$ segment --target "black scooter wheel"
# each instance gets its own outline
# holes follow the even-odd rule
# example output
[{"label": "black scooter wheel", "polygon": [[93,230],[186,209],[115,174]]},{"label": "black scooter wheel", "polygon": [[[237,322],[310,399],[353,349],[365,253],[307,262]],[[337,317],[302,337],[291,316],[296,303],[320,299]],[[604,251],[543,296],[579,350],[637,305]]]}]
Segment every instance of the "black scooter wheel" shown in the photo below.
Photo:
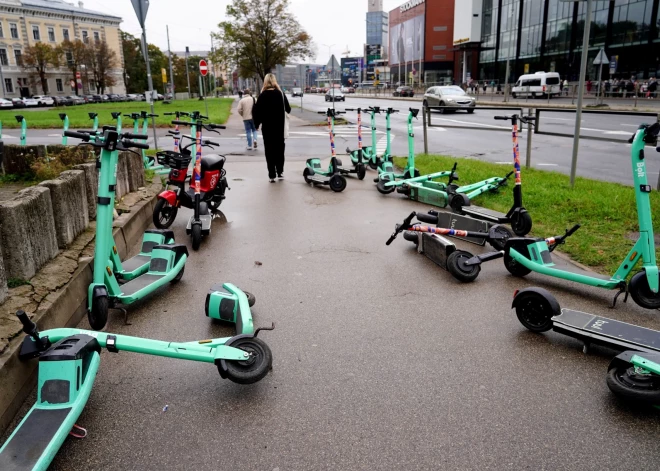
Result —
[{"label": "black scooter wheel", "polygon": [[629,283],[629,291],[634,301],[640,306],[647,309],[660,309],[660,293],[653,293],[650,288],[644,271],[640,271],[632,277]]},{"label": "black scooter wheel", "polygon": [[637,370],[633,364],[623,365],[612,365],[608,371],[606,381],[609,388],[614,394],[623,399],[645,404],[656,405],[660,405],[660,375],[650,372]]},{"label": "black scooter wheel", "polygon": [[192,241],[192,249],[195,251],[199,250],[199,248],[201,244],[202,235],[202,231],[201,224],[193,224],[191,229]]},{"label": "black scooter wheel", "polygon": [[418,169],[415,168],[412,177],[408,168],[404,173],[404,179],[415,178],[413,177],[418,177],[421,175]]},{"label": "black scooter wheel", "polygon": [[306,183],[311,184],[312,182],[313,181],[309,178],[310,176],[310,171],[308,167],[306,167],[303,172],[303,176]]},{"label": "black scooter wheel", "polygon": [[527,211],[521,211],[513,214],[511,221],[511,226],[515,234],[520,237],[524,237],[526,235],[531,231],[532,227],[532,219]]},{"label": "black scooter wheel", "polygon": [[239,338],[226,345],[248,352],[250,355],[249,359],[242,361],[226,361],[226,377],[237,384],[250,384],[258,382],[266,376],[272,367],[272,352],[266,343],[257,338]]},{"label": "black scooter wheel", "polygon": [[245,291],[243,291],[247,298],[249,307],[251,307],[256,303],[256,299],[255,295],[249,292]]},{"label": "black scooter wheel", "polygon": [[332,191],[337,192],[341,192],[346,188],[347,184],[346,180],[343,176],[336,174],[330,178],[329,185]]},{"label": "black scooter wheel", "polygon": [[368,163],[369,167],[373,170],[377,170],[378,166],[378,162],[373,159],[369,159]]},{"label": "black scooter wheel", "polygon": [[507,270],[514,276],[519,277],[523,277],[532,272],[531,270],[524,266],[518,263],[507,253],[505,253],[504,258],[504,263]]},{"label": "black scooter wheel", "polygon": [[472,282],[477,278],[480,272],[480,265],[474,265],[468,266],[464,263],[469,259],[473,257],[472,253],[460,250],[455,250],[447,259],[447,270],[458,280],[462,282]]},{"label": "black scooter wheel", "polygon": [[155,206],[153,214],[153,222],[156,227],[160,229],[166,229],[170,227],[176,218],[178,210],[178,208],[169,204],[167,200],[163,198],[159,198]]},{"label": "black scooter wheel", "polygon": [[561,314],[561,310],[556,311],[546,298],[539,293],[531,292],[526,292],[518,295],[515,300],[516,312],[518,319],[524,327],[533,332],[539,333],[549,331],[552,327],[552,317]]},{"label": "black scooter wheel", "polygon": [[387,194],[391,193],[395,191],[395,187],[393,186],[386,186],[386,184],[391,180],[387,177],[384,177],[380,178],[377,184],[377,190],[382,194]]},{"label": "black scooter wheel", "polygon": [[100,330],[104,328],[107,322],[108,317],[109,305],[108,296],[97,296],[92,299],[91,309],[88,313],[88,320],[90,325],[93,330]]},{"label": "black scooter wheel", "polygon": [[417,232],[411,231],[405,231],[403,234],[403,238],[408,241],[412,242],[417,247],[419,243],[419,237]]},{"label": "black scooter wheel", "polygon": [[182,278],[184,274],[185,269],[185,265],[184,265],[179,272],[171,281],[172,284],[179,282]]},{"label": "black scooter wheel", "polygon": [[365,178],[366,174],[366,169],[364,165],[365,164],[359,164],[356,168],[357,172],[357,176],[359,180],[363,180]]},{"label": "black scooter wheel", "polygon": [[503,239],[497,240],[489,240],[490,245],[497,251],[501,251],[505,249],[506,241],[514,235],[506,226],[500,225],[496,225],[490,230],[493,232],[504,237]]}]

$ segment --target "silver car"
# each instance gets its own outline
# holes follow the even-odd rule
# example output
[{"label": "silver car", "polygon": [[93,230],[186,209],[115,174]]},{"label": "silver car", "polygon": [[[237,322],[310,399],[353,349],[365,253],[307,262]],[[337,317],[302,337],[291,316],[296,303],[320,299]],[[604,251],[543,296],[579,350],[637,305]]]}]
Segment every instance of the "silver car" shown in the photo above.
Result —
[{"label": "silver car", "polygon": [[345,103],[345,95],[341,91],[339,88],[332,88],[327,91],[325,95],[325,100],[326,102],[331,101],[344,101]]},{"label": "silver car", "polygon": [[468,96],[459,86],[435,86],[428,89],[424,95],[423,102],[424,106],[439,106],[448,108],[441,108],[438,112],[443,113],[447,111],[455,111],[461,109],[465,109],[469,114],[473,113],[476,105],[476,101],[474,97]]}]

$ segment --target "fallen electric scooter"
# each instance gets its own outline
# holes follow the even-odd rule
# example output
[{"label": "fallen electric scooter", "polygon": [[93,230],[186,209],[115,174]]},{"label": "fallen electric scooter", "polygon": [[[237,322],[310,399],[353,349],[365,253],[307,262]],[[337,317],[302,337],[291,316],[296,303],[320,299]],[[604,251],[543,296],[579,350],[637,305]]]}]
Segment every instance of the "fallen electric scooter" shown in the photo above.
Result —
[{"label": "fallen electric scooter", "polygon": [[534,287],[515,291],[512,307],[516,309],[516,314],[520,322],[532,332],[541,333],[551,330],[577,339],[583,342],[583,350],[586,354],[591,344],[600,345],[621,352],[610,363],[607,375],[607,385],[614,394],[624,399],[638,403],[660,406],[660,332],[608,318],[568,309],[562,309],[553,295],[543,288]]},{"label": "fallen electric scooter", "polygon": [[[326,114],[328,122],[328,130],[330,139],[331,151],[331,157],[327,171],[323,171],[320,159],[316,158],[307,159],[303,175],[305,182],[313,186],[320,185],[328,185],[333,192],[341,192],[346,188],[347,184],[345,177],[341,173],[340,168],[343,164],[336,156],[333,128],[332,124],[335,114],[340,114],[344,112],[328,109],[328,112],[318,112],[321,114]],[[364,165],[361,166],[364,172]]]},{"label": "fallen electric scooter", "polygon": [[[272,367],[272,353],[267,344],[257,337],[260,330],[228,337],[187,342],[170,342],[109,333],[69,328],[57,328],[40,332],[24,311],[16,313],[25,334],[19,355],[21,361],[39,358],[36,402],[0,449],[0,470],[24,470],[43,471],[47,469],[69,434],[83,438],[87,433],[85,429],[75,424],[88,400],[100,365],[102,348],[112,353],[128,352],[215,364],[221,377],[239,384],[250,384],[258,382],[266,376]],[[245,294],[236,290],[242,310],[249,311]]]}]

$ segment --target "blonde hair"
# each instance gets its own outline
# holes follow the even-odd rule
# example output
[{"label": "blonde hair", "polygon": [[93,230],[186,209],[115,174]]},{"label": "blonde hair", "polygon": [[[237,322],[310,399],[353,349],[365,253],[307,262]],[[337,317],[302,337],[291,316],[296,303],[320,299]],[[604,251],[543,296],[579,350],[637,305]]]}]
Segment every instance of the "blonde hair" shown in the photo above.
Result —
[{"label": "blonde hair", "polygon": [[282,91],[281,90],[277,82],[276,76],[272,73],[268,73],[264,78],[264,83],[262,88],[262,92],[267,89],[274,88],[280,91]]}]

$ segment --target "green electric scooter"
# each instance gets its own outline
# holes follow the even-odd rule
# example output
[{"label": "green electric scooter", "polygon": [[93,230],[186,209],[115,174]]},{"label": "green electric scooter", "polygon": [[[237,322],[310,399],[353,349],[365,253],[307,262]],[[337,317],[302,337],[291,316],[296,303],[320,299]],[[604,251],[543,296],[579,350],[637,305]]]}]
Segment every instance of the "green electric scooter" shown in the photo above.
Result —
[{"label": "green electric scooter", "polygon": [[[350,174],[355,174],[359,180],[363,180],[366,175],[366,165],[362,162],[361,153],[358,153],[358,162],[351,168],[344,167],[341,160],[337,158],[336,161],[338,172],[342,175],[350,176]],[[317,112],[320,114],[325,114],[330,123],[329,126],[329,131],[331,134],[334,142],[335,131],[335,118],[340,115],[346,113],[346,111],[339,111],[329,107],[326,112]],[[361,132],[359,132],[360,141],[361,139]]]},{"label": "green electric scooter", "polygon": [[[147,136],[148,130],[148,122],[150,117],[158,117],[158,115],[148,113],[147,111],[143,111],[139,112],[135,112],[123,115],[133,120],[133,134],[137,135],[139,134]],[[141,149],[141,155],[143,160],[143,164],[145,169],[159,170],[163,169],[163,166],[156,163],[155,157],[147,156],[144,149]],[[142,130],[140,130],[140,125],[142,122]]]},{"label": "green electric scooter", "polygon": [[355,166],[360,162],[367,163],[370,168],[377,169],[379,164],[379,159],[377,155],[376,120],[376,114],[380,114],[381,109],[379,106],[362,109],[358,112],[358,129],[361,142],[361,111],[366,111],[370,113],[370,120],[371,136],[372,146],[362,146],[361,160],[358,160],[358,151],[361,149],[353,150],[347,147],[346,151],[349,155],[354,166]]},{"label": "green electric scooter", "polygon": [[[340,170],[342,163],[336,156],[333,127],[334,116],[345,113],[345,112],[328,109],[328,112],[317,112],[327,116],[328,126],[331,148],[331,159],[327,170],[323,171],[320,159],[316,158],[307,159],[303,175],[305,182],[313,186],[318,185],[328,185],[333,192],[341,192],[346,188],[347,184],[345,177],[342,175]],[[364,170],[364,165],[360,167]],[[364,178],[364,173],[362,173],[362,178]]]},{"label": "green electric scooter", "polygon": [[[252,384],[264,378],[272,367],[272,353],[267,344],[257,337],[260,330],[271,330],[275,326],[229,337],[186,342],[170,342],[123,335],[69,328],[57,328],[40,332],[25,312],[19,311],[16,316],[23,325],[23,332],[27,334],[23,341],[19,355],[20,361],[28,361],[35,358],[39,359],[36,403],[30,410],[0,449],[0,467],[3,471],[18,470],[46,471],[69,434],[81,438],[86,436],[86,430],[75,424],[88,400],[100,365],[102,348],[112,353],[128,352],[215,364],[221,377],[239,384]],[[246,295],[237,289],[232,295],[246,313],[250,312]]]},{"label": "green electric scooter", "polygon": [[20,145],[25,147],[26,143],[27,122],[23,115],[15,115],[15,120],[16,118],[17,122],[21,124]]},{"label": "green electric scooter", "polygon": [[[412,118],[416,119],[419,110],[411,108],[409,110],[408,124],[409,146],[409,151],[406,166],[402,173],[396,173],[394,167],[392,160],[391,147],[391,115],[400,111],[390,108],[385,109],[386,119],[386,148],[382,158],[379,159],[378,172],[378,177],[374,179],[374,183],[379,183],[382,179],[384,182],[393,181],[400,179],[407,179],[421,176],[419,170],[415,168],[414,160],[415,156],[414,151],[414,141],[410,138],[414,138],[412,123]],[[384,188],[381,185],[381,194]]]},{"label": "green electric scooter", "polygon": [[[534,238],[510,238],[502,251],[483,254],[464,260],[459,268],[469,271],[485,261],[502,258],[507,269],[512,275],[522,277],[532,272],[607,289],[618,289],[612,304],[613,308],[619,295],[625,294],[624,303],[629,293],[636,303],[646,309],[660,309],[659,275],[656,260],[655,244],[649,193],[653,190],[648,183],[644,148],[646,143],[655,143],[660,132],[660,122],[652,125],[641,125],[631,140],[631,159],[640,236],[615,272],[612,276],[600,275],[574,267],[558,268],[552,260],[551,252],[571,235],[580,228],[577,224],[563,235],[546,239]],[[628,277],[641,258],[642,270],[633,275],[628,283]],[[655,149],[660,153],[660,146]]]},{"label": "green electric scooter", "polygon": [[91,327],[96,330],[100,330],[106,325],[109,309],[119,303],[128,305],[147,296],[166,284],[179,281],[183,275],[188,253],[186,246],[182,244],[175,244],[173,231],[169,230],[152,229],[145,232],[140,253],[128,260],[121,262],[112,234],[113,213],[115,198],[118,155],[120,150],[127,150],[131,148],[148,149],[148,145],[142,142],[135,142],[128,139],[145,140],[147,136],[129,133],[120,134],[113,130],[107,129],[100,135],[67,131],[67,136],[79,139],[92,146],[101,149],[98,165],[100,164],[93,277],[93,281],[88,288],[88,316]]},{"label": "green electric scooter", "polygon": [[69,119],[66,113],[59,113],[59,117],[63,122],[63,130],[62,141],[62,145],[67,145],[67,137],[64,133],[69,130]]},{"label": "green electric scooter", "polygon": [[94,112],[89,112],[88,115],[89,119],[93,120],[93,124],[91,130],[92,132],[96,132],[98,129],[99,124],[98,113]]}]

